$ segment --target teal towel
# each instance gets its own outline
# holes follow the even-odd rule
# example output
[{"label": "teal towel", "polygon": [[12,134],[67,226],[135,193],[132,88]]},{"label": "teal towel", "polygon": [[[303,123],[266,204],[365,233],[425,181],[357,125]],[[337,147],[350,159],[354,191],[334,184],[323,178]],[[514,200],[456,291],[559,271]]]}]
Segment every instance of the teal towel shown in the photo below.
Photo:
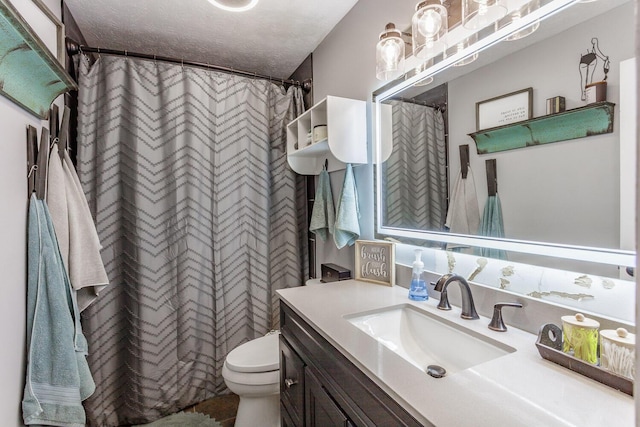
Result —
[{"label": "teal towel", "polygon": [[347,245],[352,246],[360,235],[360,226],[359,222],[360,216],[358,204],[357,191],[353,170],[351,164],[347,164],[343,185],[339,199],[336,214],[334,241],[338,250]]},{"label": "teal towel", "polygon": [[85,412],[81,402],[96,390],[86,359],[88,347],[80,326],[80,317],[76,299],[68,278],[56,240],[52,222],[46,204],[32,196],[30,201],[28,223],[27,346],[27,371],[22,405],[24,424],[84,427],[86,419]]},{"label": "teal towel", "polygon": [[329,174],[324,168],[320,173],[313,206],[309,230],[319,236],[323,241],[327,240],[328,234],[334,234],[335,212]]},{"label": "teal towel", "polygon": [[[500,238],[504,238],[504,228],[502,211],[500,199],[497,194],[494,196],[489,196],[485,205],[483,215],[478,234],[484,236]],[[506,252],[503,250],[488,248],[478,248],[475,254],[486,257],[497,259],[507,259]]]}]

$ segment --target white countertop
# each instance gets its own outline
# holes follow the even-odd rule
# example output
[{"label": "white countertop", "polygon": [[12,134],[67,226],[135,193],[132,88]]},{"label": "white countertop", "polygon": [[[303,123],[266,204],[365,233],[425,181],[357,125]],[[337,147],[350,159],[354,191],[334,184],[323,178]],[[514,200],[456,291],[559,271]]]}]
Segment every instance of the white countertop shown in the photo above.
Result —
[{"label": "white countertop", "polygon": [[[487,327],[489,319],[481,316],[481,320],[465,320],[460,318],[460,309],[456,307],[447,312],[436,309],[437,301],[413,302],[407,298],[407,289],[350,280],[281,290],[277,293],[291,308],[409,412],[422,423],[431,423],[440,427],[485,426],[617,426],[634,426],[634,401],[630,396],[541,358],[535,346],[537,336],[511,327],[504,333],[491,331]],[[343,316],[399,304],[411,304],[515,348],[515,352],[438,379],[432,378],[351,324]]]}]

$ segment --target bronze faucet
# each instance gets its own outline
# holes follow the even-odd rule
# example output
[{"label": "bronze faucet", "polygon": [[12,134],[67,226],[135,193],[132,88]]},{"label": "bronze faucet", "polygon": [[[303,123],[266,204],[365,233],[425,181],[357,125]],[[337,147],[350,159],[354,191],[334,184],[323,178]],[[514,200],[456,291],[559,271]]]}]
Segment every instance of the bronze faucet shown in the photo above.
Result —
[{"label": "bronze faucet", "polygon": [[454,274],[445,274],[436,282],[434,290],[441,292],[441,297],[439,302],[437,308],[443,310],[451,310],[451,307],[448,301],[447,290],[448,285],[453,282],[457,282],[460,286],[462,303],[462,308],[461,317],[465,319],[480,319],[475,309],[474,303],[470,287],[465,279],[461,276]]}]

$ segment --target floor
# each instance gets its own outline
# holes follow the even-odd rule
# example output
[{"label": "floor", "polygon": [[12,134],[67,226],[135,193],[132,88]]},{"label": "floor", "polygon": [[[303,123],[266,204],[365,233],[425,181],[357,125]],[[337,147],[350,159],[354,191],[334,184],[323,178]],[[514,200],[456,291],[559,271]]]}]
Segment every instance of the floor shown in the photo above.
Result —
[{"label": "floor", "polygon": [[188,408],[185,409],[184,412],[196,412],[208,415],[222,424],[222,427],[233,427],[238,406],[239,398],[236,394],[232,394],[215,397]]}]

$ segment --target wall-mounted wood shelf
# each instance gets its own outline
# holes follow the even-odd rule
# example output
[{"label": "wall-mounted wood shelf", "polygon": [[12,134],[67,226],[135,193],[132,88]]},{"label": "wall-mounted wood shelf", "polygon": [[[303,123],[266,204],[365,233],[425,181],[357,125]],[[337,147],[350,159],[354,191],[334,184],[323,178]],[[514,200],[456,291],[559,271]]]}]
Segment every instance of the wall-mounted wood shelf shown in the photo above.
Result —
[{"label": "wall-mounted wood shelf", "polygon": [[540,117],[498,127],[482,130],[469,134],[475,141],[478,154],[485,154],[568,140],[609,133],[613,133],[614,109],[615,104],[607,102],[600,102],[559,113]]},{"label": "wall-mounted wood shelf", "polygon": [[0,0],[0,93],[28,111],[41,118],[46,120],[51,103],[56,97],[63,93],[76,88],[76,85],[60,63],[39,38],[24,19],[7,0]]}]

